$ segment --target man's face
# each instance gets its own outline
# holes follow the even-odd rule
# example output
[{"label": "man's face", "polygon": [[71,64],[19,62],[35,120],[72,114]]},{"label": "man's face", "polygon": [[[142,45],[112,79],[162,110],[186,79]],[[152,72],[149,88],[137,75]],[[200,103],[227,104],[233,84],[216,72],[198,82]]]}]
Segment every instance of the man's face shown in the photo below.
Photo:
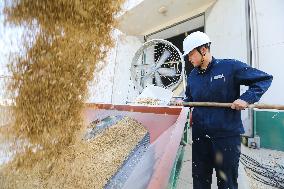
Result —
[{"label": "man's face", "polygon": [[191,62],[195,68],[196,67],[197,67],[201,65],[201,59],[202,57],[199,52],[195,49],[193,50],[188,54],[188,58],[189,62]]}]

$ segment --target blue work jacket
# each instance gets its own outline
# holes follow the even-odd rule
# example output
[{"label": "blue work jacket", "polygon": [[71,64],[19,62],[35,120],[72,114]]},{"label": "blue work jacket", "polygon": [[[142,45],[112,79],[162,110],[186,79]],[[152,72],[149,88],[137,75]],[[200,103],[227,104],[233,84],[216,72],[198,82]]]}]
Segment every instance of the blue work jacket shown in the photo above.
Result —
[{"label": "blue work jacket", "polygon": [[[257,69],[253,68],[246,64],[237,60],[229,59],[216,59],[213,57],[206,70],[204,72],[198,68],[194,68],[189,75],[187,81],[186,96],[184,101],[189,102],[212,102],[231,103],[237,99],[240,99],[252,104],[258,101],[267,90],[271,84],[273,77],[264,72]],[[223,137],[236,136],[244,133],[244,130],[241,119],[241,111],[236,110],[229,108],[203,107],[194,107],[192,114],[192,137],[195,138],[204,136],[209,137]],[[240,85],[244,85],[249,86],[248,90],[240,96]]]}]

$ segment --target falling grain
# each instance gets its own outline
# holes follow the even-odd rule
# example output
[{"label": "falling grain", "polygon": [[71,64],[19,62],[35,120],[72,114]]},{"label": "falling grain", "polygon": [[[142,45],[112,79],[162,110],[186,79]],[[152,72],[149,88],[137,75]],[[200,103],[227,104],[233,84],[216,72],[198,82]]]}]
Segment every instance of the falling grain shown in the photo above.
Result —
[{"label": "falling grain", "polygon": [[81,137],[83,127],[82,114],[87,93],[88,82],[92,81],[97,61],[102,61],[113,44],[111,33],[116,24],[115,16],[121,9],[122,0],[17,0],[13,1],[5,0],[5,15],[7,23],[21,26],[26,28],[28,32],[23,37],[23,45],[21,53],[11,56],[9,67],[12,77],[9,87],[12,99],[15,104],[13,108],[14,121],[4,133],[9,136],[9,140],[14,140],[13,148],[17,153],[13,160],[0,167],[0,188],[102,188],[119,167],[128,154],[145,134],[145,129],[132,119],[124,119],[115,126],[110,128],[94,140],[82,142]]}]

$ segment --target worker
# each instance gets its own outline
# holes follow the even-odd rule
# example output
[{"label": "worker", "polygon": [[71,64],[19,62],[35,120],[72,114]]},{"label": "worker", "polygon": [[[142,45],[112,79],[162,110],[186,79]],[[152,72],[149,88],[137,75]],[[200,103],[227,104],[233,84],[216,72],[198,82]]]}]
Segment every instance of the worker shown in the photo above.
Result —
[{"label": "worker", "polygon": [[[241,119],[241,110],[247,108],[249,104],[252,104],[260,100],[261,96],[267,91],[271,84],[273,77],[240,61],[232,59],[217,59],[212,56],[210,50],[211,41],[205,33],[199,31],[189,34],[184,40],[183,43],[184,56],[193,64],[194,68],[187,78],[187,84],[184,102],[211,102],[232,103],[231,108],[203,107],[194,107],[192,114],[192,167],[193,189],[211,189],[213,168],[215,169],[217,178],[217,184],[219,189],[235,189],[239,187],[237,182],[241,139],[240,135],[244,133],[244,130]],[[248,89],[240,96],[240,85],[248,86]]]}]

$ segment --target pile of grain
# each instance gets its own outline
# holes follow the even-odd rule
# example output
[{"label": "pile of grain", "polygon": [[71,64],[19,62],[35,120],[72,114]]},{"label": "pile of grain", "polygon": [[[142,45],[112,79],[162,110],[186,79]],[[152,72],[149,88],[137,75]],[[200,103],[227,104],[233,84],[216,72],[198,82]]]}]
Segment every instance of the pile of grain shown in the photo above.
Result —
[{"label": "pile of grain", "polygon": [[161,100],[149,97],[145,98],[139,98],[135,100],[136,105],[137,104],[146,105],[159,105],[161,102]]},{"label": "pile of grain", "polygon": [[0,175],[0,188],[8,189],[9,188],[17,189],[24,188],[28,189],[37,188],[64,188],[68,189],[75,188],[102,188],[117,170],[138,142],[145,136],[146,132],[145,128],[143,126],[133,119],[126,117],[113,126],[109,128],[92,140],[82,140],[79,134],[75,143],[75,144],[63,150],[61,155],[54,161],[47,161],[37,162],[31,167],[27,167],[18,171],[10,164],[4,167]]}]

